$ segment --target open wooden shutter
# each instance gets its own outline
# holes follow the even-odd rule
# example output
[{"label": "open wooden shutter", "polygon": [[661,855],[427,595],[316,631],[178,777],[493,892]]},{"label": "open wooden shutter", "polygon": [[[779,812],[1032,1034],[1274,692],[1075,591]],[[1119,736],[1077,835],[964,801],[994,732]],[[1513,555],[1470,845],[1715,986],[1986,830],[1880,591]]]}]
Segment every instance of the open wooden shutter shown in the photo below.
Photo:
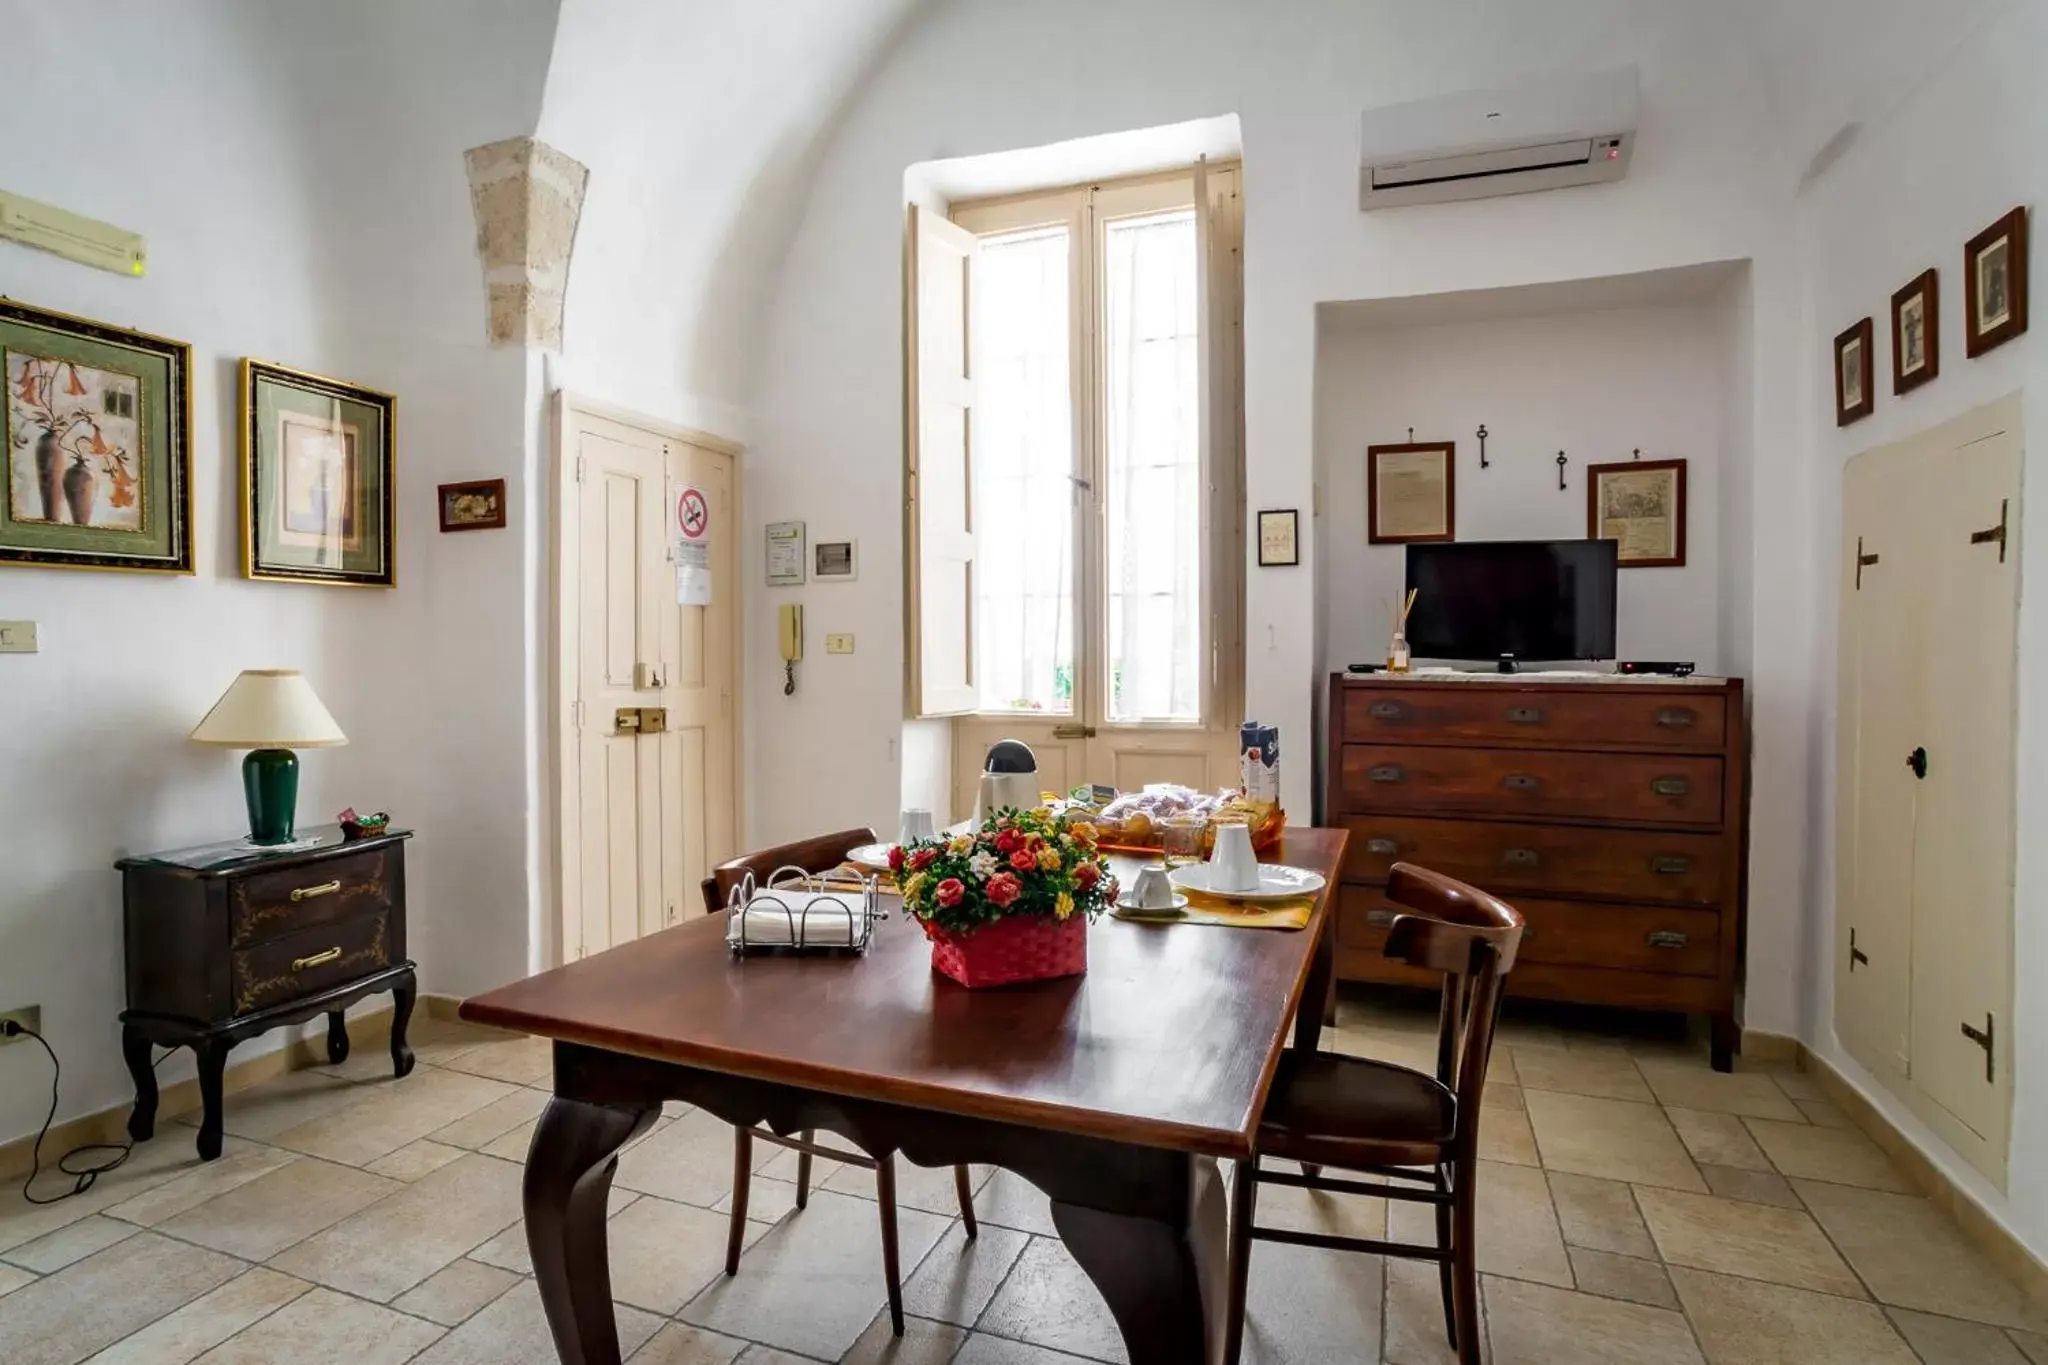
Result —
[{"label": "open wooden shutter", "polygon": [[975,549],[971,447],[973,385],[969,361],[969,311],[976,238],[938,214],[912,204],[906,276],[906,626],[909,710],[916,717],[946,716],[974,711],[978,698],[974,670]]},{"label": "open wooden shutter", "polygon": [[1239,167],[1211,168],[1204,157],[1193,171],[1198,267],[1197,295],[1201,338],[1197,359],[1200,390],[1199,433],[1204,471],[1203,530],[1208,566],[1203,593],[1210,648],[1210,663],[1203,676],[1202,711],[1205,722],[1234,730],[1243,708],[1243,610],[1245,522],[1243,467],[1242,342],[1242,208]]}]

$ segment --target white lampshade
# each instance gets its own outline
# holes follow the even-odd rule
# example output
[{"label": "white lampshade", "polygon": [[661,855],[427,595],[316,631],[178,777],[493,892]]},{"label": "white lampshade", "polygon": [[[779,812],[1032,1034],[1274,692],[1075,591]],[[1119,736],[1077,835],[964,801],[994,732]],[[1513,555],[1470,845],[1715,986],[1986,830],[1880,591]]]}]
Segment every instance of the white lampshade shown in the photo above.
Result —
[{"label": "white lampshade", "polygon": [[243,671],[189,736],[195,742],[250,749],[267,748],[298,749],[346,745],[346,736],[298,670],[263,669]]}]

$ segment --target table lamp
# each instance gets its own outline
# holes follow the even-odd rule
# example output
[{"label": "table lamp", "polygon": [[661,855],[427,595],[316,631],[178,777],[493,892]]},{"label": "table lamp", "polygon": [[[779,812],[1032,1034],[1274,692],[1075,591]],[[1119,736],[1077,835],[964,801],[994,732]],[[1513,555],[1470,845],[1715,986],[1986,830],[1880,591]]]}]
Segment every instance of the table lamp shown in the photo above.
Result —
[{"label": "table lamp", "polygon": [[348,740],[298,670],[260,669],[243,671],[191,733],[191,741],[250,750],[242,769],[250,826],[250,842],[259,845],[284,844],[293,839],[298,773],[293,749],[343,746]]}]

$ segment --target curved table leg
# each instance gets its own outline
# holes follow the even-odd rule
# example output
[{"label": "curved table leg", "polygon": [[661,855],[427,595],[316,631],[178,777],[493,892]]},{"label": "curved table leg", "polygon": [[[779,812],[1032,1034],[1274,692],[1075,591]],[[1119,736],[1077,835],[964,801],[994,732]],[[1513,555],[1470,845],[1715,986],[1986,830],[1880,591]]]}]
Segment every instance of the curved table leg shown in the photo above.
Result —
[{"label": "curved table leg", "polygon": [[525,1170],[523,1196],[526,1229],[537,1284],[561,1365],[619,1365],[621,1358],[610,1288],[606,1222],[607,1199],[619,1149],[649,1127],[660,1112],[660,1103],[606,1104],[566,1099],[553,1097],[536,1127]]},{"label": "curved table leg", "polygon": [[1123,1335],[1131,1365],[1187,1365],[1215,1360],[1222,1344],[1228,1285],[1226,1223],[1222,1190],[1213,1161],[1191,1157],[1186,1223],[1118,1214],[1054,1200],[1051,1213],[1065,1245],[1102,1294]]}]

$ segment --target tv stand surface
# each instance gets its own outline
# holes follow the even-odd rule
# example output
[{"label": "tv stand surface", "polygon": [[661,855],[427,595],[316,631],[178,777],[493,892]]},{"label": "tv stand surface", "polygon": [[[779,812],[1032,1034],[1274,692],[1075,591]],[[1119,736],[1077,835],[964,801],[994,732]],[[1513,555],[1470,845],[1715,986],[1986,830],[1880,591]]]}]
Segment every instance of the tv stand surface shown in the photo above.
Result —
[{"label": "tv stand surface", "polygon": [[1523,913],[1529,929],[1506,989],[1516,995],[1640,1009],[1701,1013],[1712,1018],[1714,1066],[1729,1069],[1738,1036],[1734,1015],[1744,917],[1742,870],[1746,856],[1746,723],[1740,679],[1432,672],[1330,679],[1323,822],[1351,832],[1339,890],[1337,968],[1341,979],[1422,985],[1425,976],[1382,955],[1395,908],[1383,892],[1392,865],[1401,860],[1446,873],[1499,895]]}]

